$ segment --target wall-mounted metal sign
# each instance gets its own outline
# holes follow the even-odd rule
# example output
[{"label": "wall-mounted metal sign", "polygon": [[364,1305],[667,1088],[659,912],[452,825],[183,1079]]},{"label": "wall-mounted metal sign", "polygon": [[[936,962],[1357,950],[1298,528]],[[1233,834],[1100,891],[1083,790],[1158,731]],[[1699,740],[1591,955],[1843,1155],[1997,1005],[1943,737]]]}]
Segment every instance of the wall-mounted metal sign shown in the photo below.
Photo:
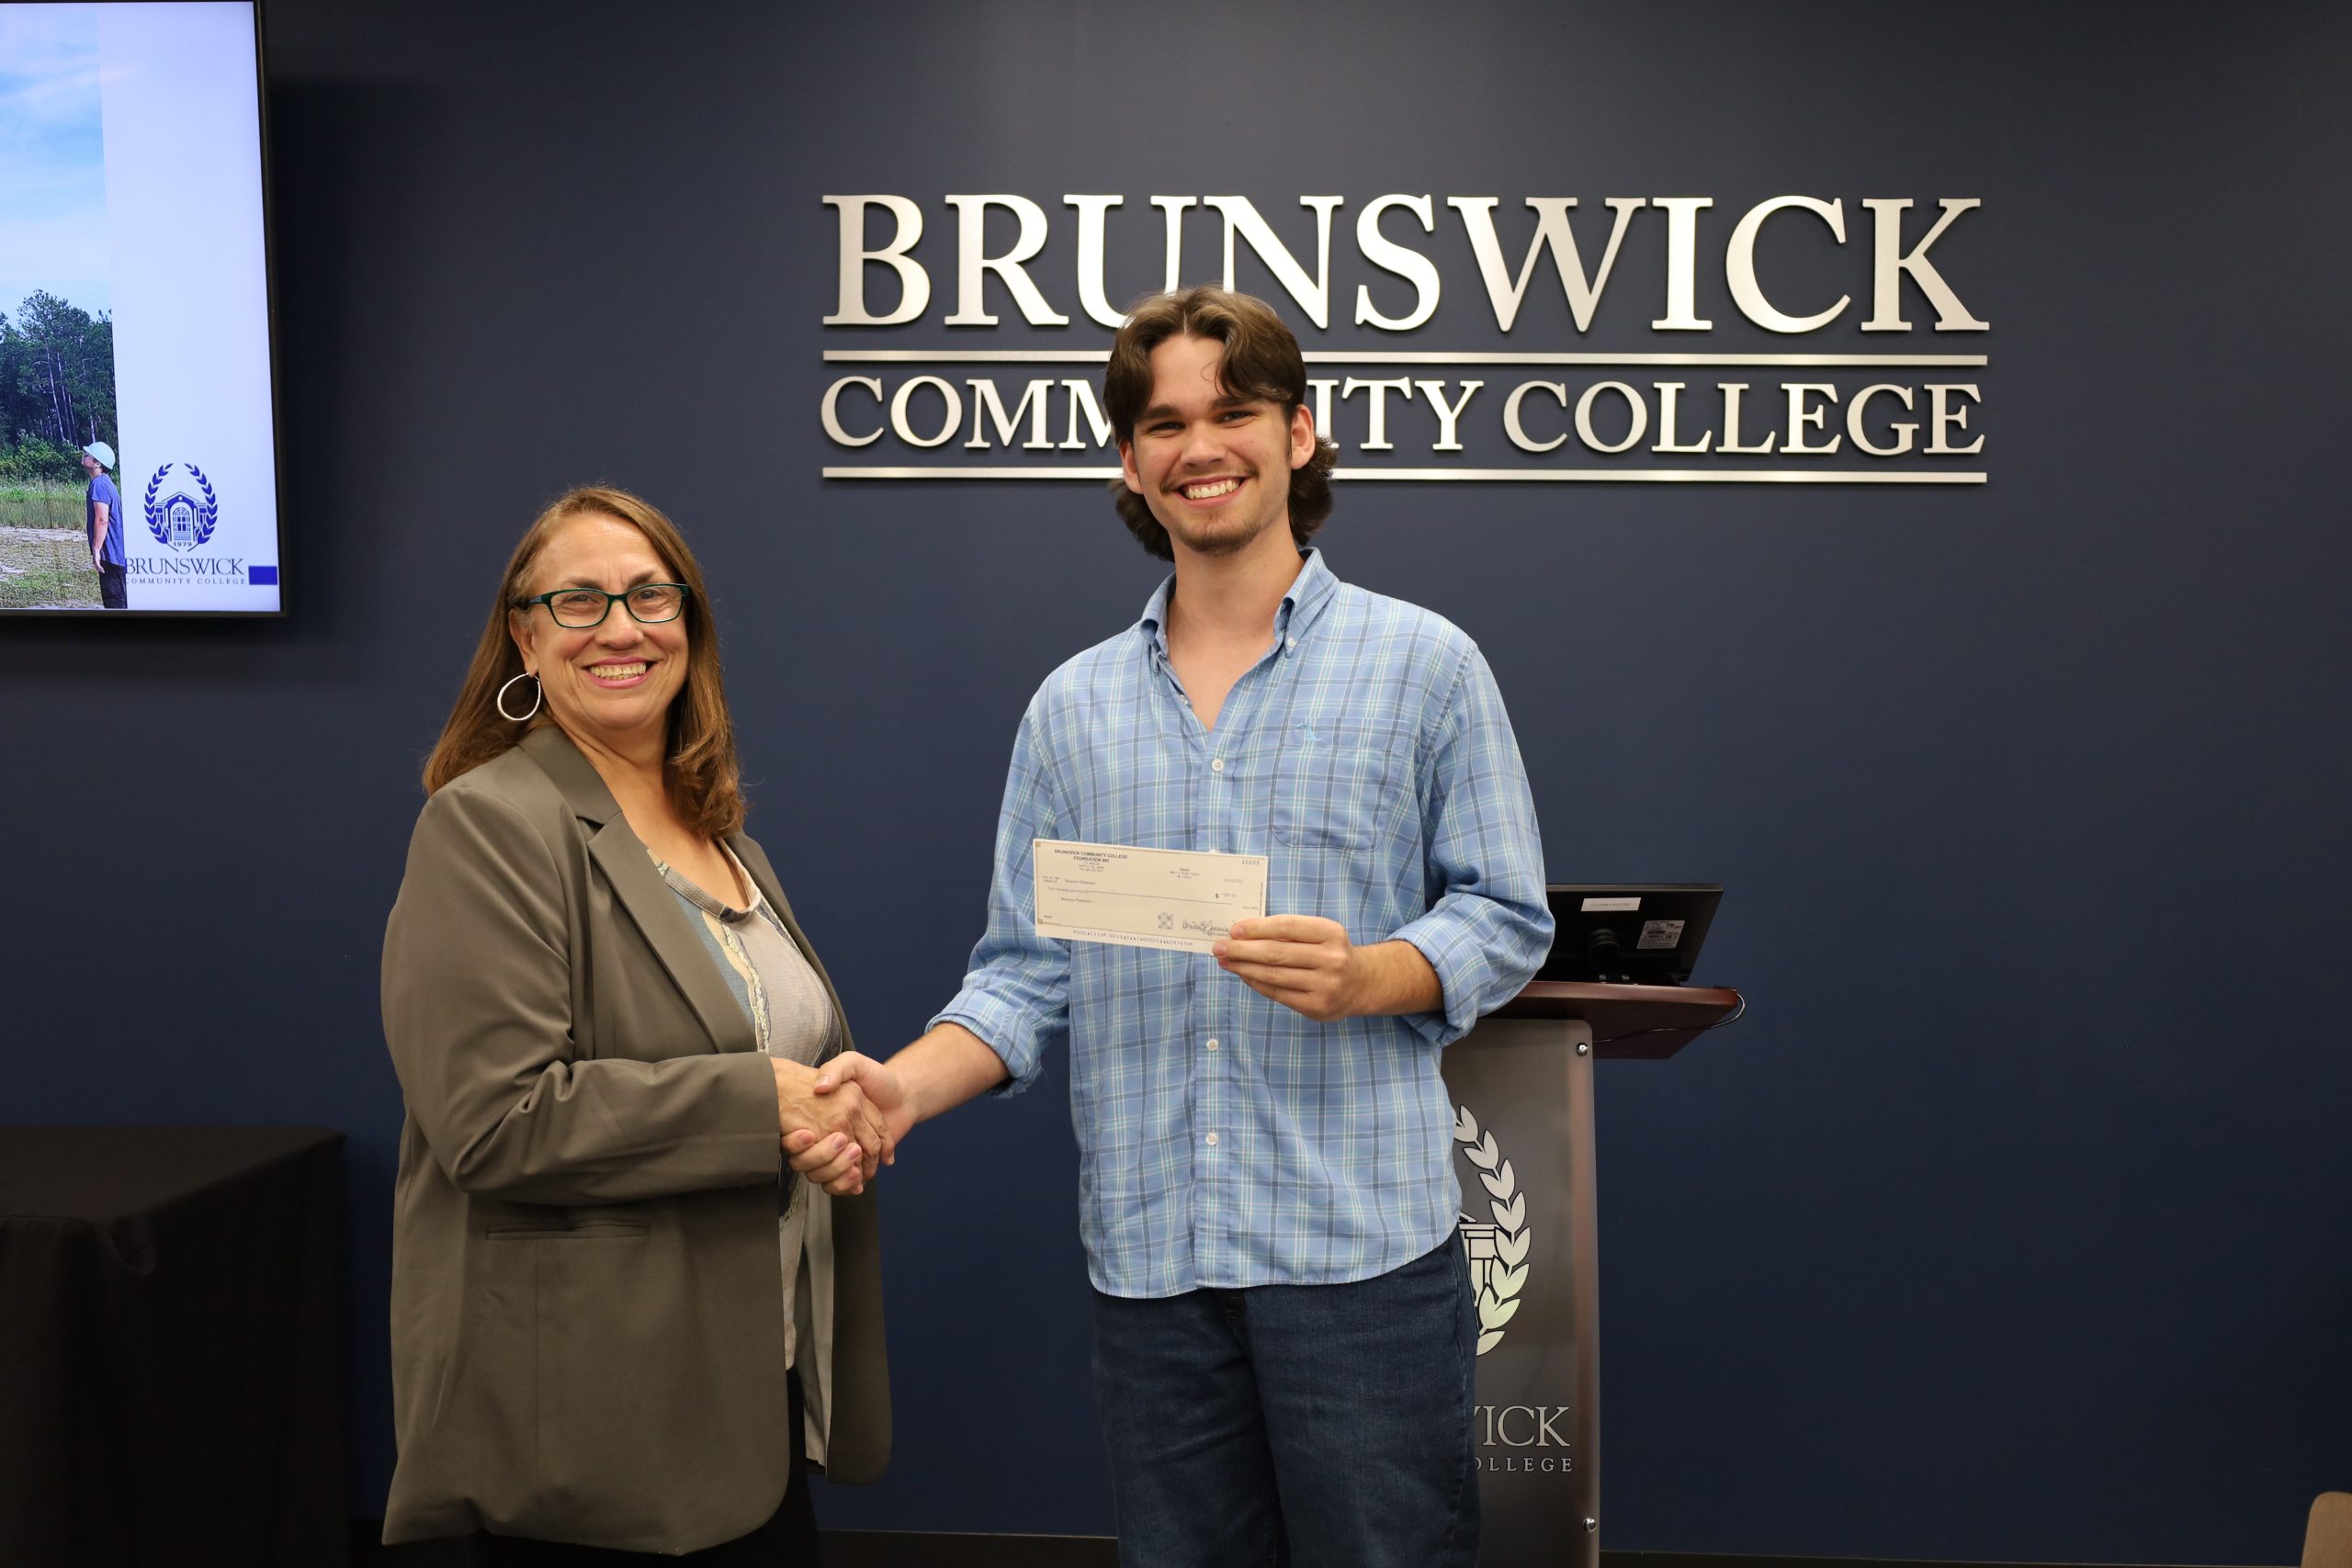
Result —
[{"label": "wall-mounted metal sign", "polygon": [[[1373,274],[1353,288],[1350,348],[1319,348],[1333,318],[1332,230],[1345,197],[1301,197],[1314,221],[1312,265],[1301,259],[1249,197],[1154,196],[1164,288],[1203,279],[1185,273],[1188,212],[1204,207],[1221,243],[1221,283],[1237,288],[1238,260],[1250,256],[1305,344],[1317,428],[1340,443],[1343,474],[1352,479],[1982,484],[1984,354],[1885,352],[1704,352],[1666,347],[1718,325],[1698,312],[1709,197],[1607,197],[1608,233],[1589,270],[1576,231],[1576,197],[1527,197],[1533,231],[1514,266],[1492,197],[1446,197],[1450,246],[1466,249],[1493,330],[1479,317],[1476,335],[1491,344],[1591,330],[1611,284],[1633,289],[1619,266],[1630,233],[1658,257],[1647,342],[1629,351],[1494,346],[1425,348],[1447,284],[1432,254],[1392,238],[1391,228],[1439,232],[1439,203],[1429,196],[1386,194],[1355,213],[1355,259]],[[840,265],[818,417],[844,461],[823,468],[827,479],[1107,479],[1116,476],[1114,442],[1098,398],[1108,333],[1123,321],[1105,283],[1116,195],[1063,197],[1070,292],[1057,299],[1039,280],[1056,221],[1037,200],[1003,193],[945,196],[956,233],[951,293],[915,254],[926,229],[922,207],[899,194],[835,195]],[[1986,333],[1929,254],[1976,198],[1941,198],[1931,222],[1910,198],[1863,198],[1869,263],[1834,299],[1797,299],[1767,289],[1758,261],[1768,236],[1801,224],[1848,246],[1846,200],[1788,194],[1747,207],[1722,242],[1720,282],[1747,334]],[[1034,346],[1075,325],[1069,306],[1092,324],[1103,347]],[[1545,271],[1557,279],[1563,306],[1527,333]],[[910,332],[935,322],[960,339],[952,346],[902,346]],[[970,329],[983,329],[1023,346],[968,347]],[[1391,333],[1412,347],[1362,346]]]}]

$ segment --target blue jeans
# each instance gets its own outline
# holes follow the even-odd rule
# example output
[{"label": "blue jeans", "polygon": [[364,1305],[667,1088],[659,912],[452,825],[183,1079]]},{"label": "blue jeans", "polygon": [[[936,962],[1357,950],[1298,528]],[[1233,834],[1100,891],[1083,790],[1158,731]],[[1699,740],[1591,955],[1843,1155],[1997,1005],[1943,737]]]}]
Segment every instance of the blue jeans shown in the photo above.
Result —
[{"label": "blue jeans", "polygon": [[1122,1568],[1246,1568],[1289,1563],[1300,1568],[1472,1568],[1477,1554],[1479,1521],[1473,1427],[1476,1325],[1466,1258],[1458,1233],[1429,1255],[1382,1276],[1345,1284],[1199,1290],[1171,1298],[1136,1301],[1095,1292],[1094,1382],[1111,1465]]}]

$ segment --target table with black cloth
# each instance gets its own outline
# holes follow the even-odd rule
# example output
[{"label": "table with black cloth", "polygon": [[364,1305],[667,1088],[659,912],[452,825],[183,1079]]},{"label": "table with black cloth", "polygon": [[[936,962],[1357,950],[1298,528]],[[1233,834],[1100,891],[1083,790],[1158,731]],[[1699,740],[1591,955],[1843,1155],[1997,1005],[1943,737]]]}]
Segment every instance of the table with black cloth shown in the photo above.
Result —
[{"label": "table with black cloth", "polygon": [[348,1562],[341,1390],[341,1134],[285,1128],[0,1128],[0,1563],[33,1568],[318,1567]]}]

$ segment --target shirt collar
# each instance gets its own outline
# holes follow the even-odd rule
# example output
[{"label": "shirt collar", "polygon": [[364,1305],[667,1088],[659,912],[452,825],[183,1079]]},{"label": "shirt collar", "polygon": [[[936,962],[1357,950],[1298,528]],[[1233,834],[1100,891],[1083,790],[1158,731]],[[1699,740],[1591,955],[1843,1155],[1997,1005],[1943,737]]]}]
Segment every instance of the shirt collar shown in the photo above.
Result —
[{"label": "shirt collar", "polygon": [[645,850],[666,883],[688,902],[724,922],[739,925],[759,912],[766,901],[750,872],[729,846],[722,841],[718,847],[737,872],[741,885],[749,890],[750,903],[742,908],[735,908],[687,877],[682,871],[662,859],[649,845]]},{"label": "shirt collar", "polygon": [[[1304,550],[1302,567],[1278,609],[1274,629],[1276,638],[1286,642],[1312,625],[1335,592],[1339,583],[1317,548]],[[1167,657],[1166,633],[1167,609],[1175,581],[1172,574],[1162,581],[1148,600],[1137,626],[1148,648],[1163,660]]]}]

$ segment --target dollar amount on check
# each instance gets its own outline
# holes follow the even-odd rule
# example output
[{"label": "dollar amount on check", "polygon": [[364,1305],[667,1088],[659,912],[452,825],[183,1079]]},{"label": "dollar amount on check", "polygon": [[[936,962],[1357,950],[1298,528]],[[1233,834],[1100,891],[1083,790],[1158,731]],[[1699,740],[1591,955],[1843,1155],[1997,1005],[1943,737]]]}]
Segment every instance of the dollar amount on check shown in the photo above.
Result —
[{"label": "dollar amount on check", "polygon": [[1265,856],[1174,851],[1039,839],[1034,844],[1035,928],[1040,937],[1204,953],[1227,934],[1234,921],[1265,914],[1268,862]]}]

